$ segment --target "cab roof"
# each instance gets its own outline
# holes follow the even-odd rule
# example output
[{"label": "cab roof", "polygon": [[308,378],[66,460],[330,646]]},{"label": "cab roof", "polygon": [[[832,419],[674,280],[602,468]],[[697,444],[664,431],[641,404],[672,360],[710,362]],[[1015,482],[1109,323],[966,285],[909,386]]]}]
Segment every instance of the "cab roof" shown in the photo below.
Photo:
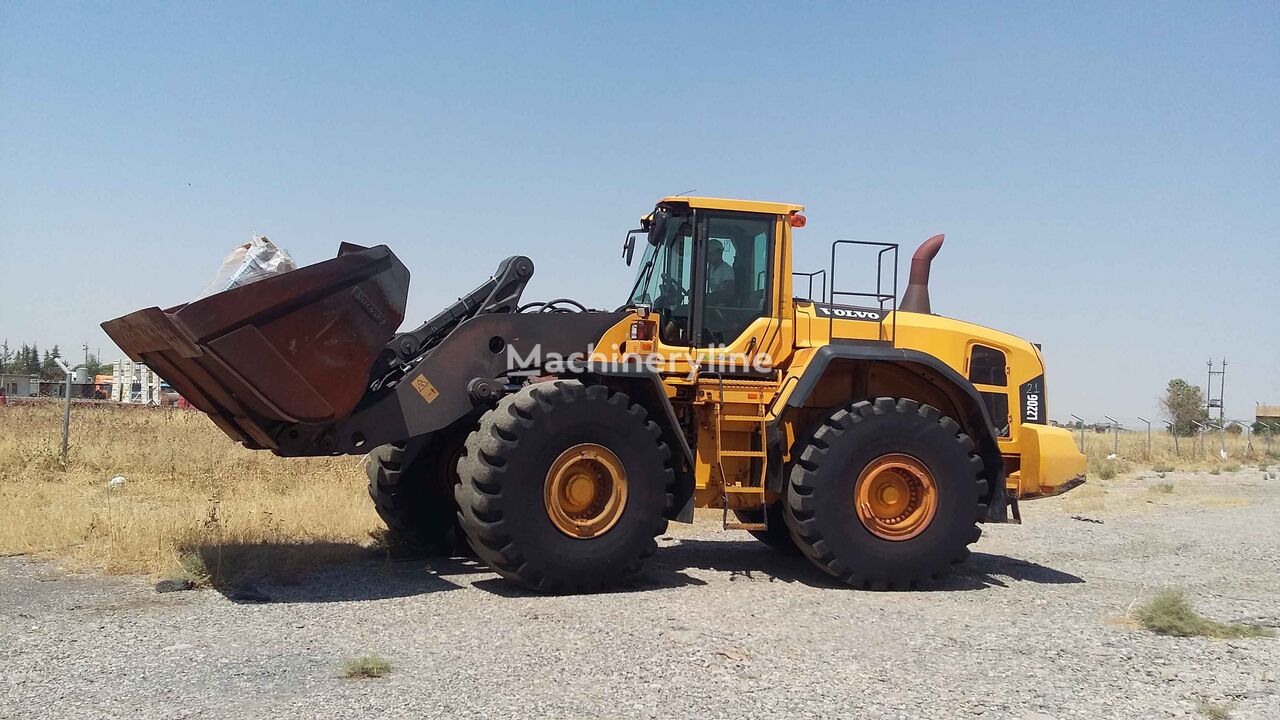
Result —
[{"label": "cab roof", "polygon": [[694,208],[713,209],[770,214],[784,215],[805,210],[804,206],[796,204],[706,197],[670,196],[661,199],[659,203],[685,203]]}]

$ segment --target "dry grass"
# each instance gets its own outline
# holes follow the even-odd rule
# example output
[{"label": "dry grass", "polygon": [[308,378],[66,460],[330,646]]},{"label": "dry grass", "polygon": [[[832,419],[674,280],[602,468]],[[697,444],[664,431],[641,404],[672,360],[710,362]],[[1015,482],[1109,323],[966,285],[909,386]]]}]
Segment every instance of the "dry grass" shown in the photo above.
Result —
[{"label": "dry grass", "polygon": [[166,574],[166,579],[174,581],[190,583],[193,587],[203,587],[212,584],[213,578],[202,554],[188,549],[180,550],[180,552],[175,564]]},{"label": "dry grass", "polygon": [[1204,699],[1196,699],[1195,706],[1197,713],[1211,720],[1229,720],[1233,706],[1229,704],[1219,704],[1208,701]]},{"label": "dry grass", "polygon": [[1161,592],[1137,609],[1135,614],[1138,621],[1149,630],[1161,635],[1181,637],[1241,638],[1250,637],[1274,637],[1275,633],[1268,628],[1252,625],[1219,622],[1205,618],[1197,613],[1190,605],[1182,591],[1173,588]]},{"label": "dry grass", "polygon": [[383,677],[391,671],[392,667],[391,663],[378,655],[374,654],[352,659],[344,662],[342,676],[349,679],[360,679],[379,678]]},{"label": "dry grass", "polygon": [[1101,483],[1091,481],[1067,493],[1061,500],[1063,509],[1068,512],[1098,512],[1108,509],[1109,494],[1108,489]]},{"label": "dry grass", "polygon": [[[1176,449],[1173,436],[1163,431],[1152,432],[1150,452],[1148,452],[1146,431],[1120,432],[1118,453],[1113,432],[1097,433],[1088,428],[1084,432],[1084,451],[1089,459],[1089,476],[1105,479],[1142,467],[1150,468],[1156,472],[1171,472],[1177,470],[1214,470],[1229,472],[1237,470],[1245,464],[1263,467],[1280,459],[1280,439],[1273,440],[1270,445],[1265,435],[1254,436],[1250,450],[1248,440],[1244,435],[1212,433],[1205,436],[1203,451],[1198,437],[1179,437]],[[1226,461],[1221,457],[1224,441],[1227,454]],[[1080,431],[1076,430],[1072,433],[1079,444]]]},{"label": "dry grass", "polygon": [[[200,412],[163,408],[75,407],[71,450],[65,462],[60,456],[61,406],[56,402],[0,407],[0,554],[31,554],[59,559],[69,565],[115,573],[145,573],[219,586],[271,572],[273,579],[288,581],[302,576],[316,566],[373,554],[369,535],[382,527],[366,497],[364,474],[357,457],[286,459],[236,446]],[[1146,433],[1121,433],[1118,458],[1107,459],[1114,450],[1112,435],[1085,431],[1091,478],[1104,480],[1139,468],[1224,469],[1216,436],[1207,437],[1203,454],[1190,438],[1180,439],[1180,453],[1174,453],[1172,437],[1156,432],[1152,454],[1146,454]],[[1249,453],[1242,437],[1227,435],[1231,463],[1273,464],[1280,455],[1280,442],[1269,456],[1265,440],[1258,439]],[[1088,506],[1105,504],[1101,488],[1086,486],[1068,496]],[[115,475],[125,476],[125,484],[111,489],[106,483]]]},{"label": "dry grass", "polygon": [[[289,580],[306,573],[317,564],[370,554],[369,532],[381,526],[365,494],[365,477],[358,457],[287,459],[237,446],[199,412],[156,408],[78,407],[73,410],[71,448],[65,464],[59,457],[61,409],[57,403],[0,407],[0,554],[30,554],[61,559],[69,565],[115,573],[145,573],[219,584],[271,569],[274,578]],[[125,484],[112,488],[106,484],[115,475],[125,476]]]},{"label": "dry grass", "polygon": [[1103,480],[1109,480],[1128,472],[1132,469],[1132,464],[1125,460],[1116,458],[1089,456],[1087,471],[1090,477]]}]

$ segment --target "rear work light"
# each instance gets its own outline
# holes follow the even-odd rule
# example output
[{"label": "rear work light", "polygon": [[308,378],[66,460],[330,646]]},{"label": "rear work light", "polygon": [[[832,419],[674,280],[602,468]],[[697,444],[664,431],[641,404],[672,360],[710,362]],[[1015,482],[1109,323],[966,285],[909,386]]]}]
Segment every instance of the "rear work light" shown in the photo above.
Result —
[{"label": "rear work light", "polygon": [[630,326],[630,340],[648,341],[653,339],[653,324],[645,321],[633,321]]}]

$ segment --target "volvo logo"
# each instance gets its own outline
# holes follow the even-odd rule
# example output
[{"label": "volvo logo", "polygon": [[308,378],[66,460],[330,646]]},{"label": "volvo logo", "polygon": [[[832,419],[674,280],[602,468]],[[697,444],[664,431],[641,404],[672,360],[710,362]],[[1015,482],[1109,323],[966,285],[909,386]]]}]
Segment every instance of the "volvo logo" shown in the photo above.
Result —
[{"label": "volvo logo", "polygon": [[844,307],[816,304],[815,307],[822,316],[829,317],[858,320],[877,321],[883,319],[883,313],[877,310],[848,307]]}]

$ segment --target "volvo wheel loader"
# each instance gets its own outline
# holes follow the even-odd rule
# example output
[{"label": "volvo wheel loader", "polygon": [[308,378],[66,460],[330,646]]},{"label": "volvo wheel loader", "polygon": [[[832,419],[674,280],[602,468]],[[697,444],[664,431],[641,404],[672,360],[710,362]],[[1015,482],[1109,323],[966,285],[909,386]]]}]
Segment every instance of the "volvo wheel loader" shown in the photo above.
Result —
[{"label": "volvo wheel loader", "polygon": [[[1048,425],[1044,367],[1038,346],[1017,337],[932,313],[926,281],[943,236],[928,239],[912,257],[909,281],[899,303],[897,245],[839,240],[832,245],[828,269],[801,273],[792,267],[792,234],[806,223],[799,204],[668,196],[627,235],[622,254],[629,265],[641,247],[635,282],[616,310],[592,310],[572,300],[521,301],[535,264],[524,256],[507,258],[489,279],[422,325],[401,331],[410,273],[386,246],[341,245],[338,257],[168,309],[148,308],[102,324],[129,357],[147,364],[236,441],[283,456],[367,455],[370,495],[394,535],[428,548],[461,536],[481,559],[505,578],[547,592],[589,592],[624,582],[652,553],[669,520],[692,522],[694,507],[721,509],[724,528],[745,530],[780,551],[802,555],[824,571],[858,588],[910,588],[937,578],[966,557],[984,522],[1019,522],[1019,501],[1063,492],[1084,480],[1085,461],[1067,431]],[[866,287],[847,287],[853,275],[867,277]]]}]

